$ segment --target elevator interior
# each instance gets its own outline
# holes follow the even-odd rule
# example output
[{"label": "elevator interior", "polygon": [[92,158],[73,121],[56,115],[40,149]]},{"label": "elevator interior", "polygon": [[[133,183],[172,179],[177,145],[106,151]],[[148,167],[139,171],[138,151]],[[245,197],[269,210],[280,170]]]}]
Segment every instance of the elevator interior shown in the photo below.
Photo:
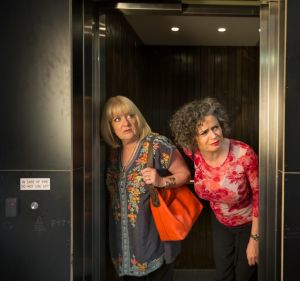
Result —
[{"label": "elevator interior", "polygon": [[[133,100],[141,110],[153,130],[172,138],[168,126],[168,121],[175,110],[181,105],[194,99],[210,96],[218,98],[227,107],[232,123],[232,129],[230,137],[242,140],[250,144],[258,153],[259,103],[259,6],[209,7],[189,6],[184,10],[173,5],[136,5],[127,3],[118,5],[113,9],[100,9],[99,21],[94,28],[90,23],[86,25],[86,37],[91,29],[97,30],[95,38],[99,38],[96,44],[99,51],[100,65],[96,64],[95,69],[100,77],[99,87],[103,86],[98,99],[103,101],[110,96],[121,94],[127,96]],[[203,201],[205,208],[203,213],[188,237],[183,243],[183,250],[176,263],[177,270],[192,271],[210,270],[214,269],[211,235],[209,203]],[[107,254],[107,279],[112,280],[117,280]],[[172,34],[169,28],[176,24],[182,28],[177,34]],[[229,27],[226,34],[218,33],[216,29],[221,26]],[[232,29],[237,29],[235,36],[231,37]],[[204,36],[200,30],[210,29]],[[192,171],[192,163],[186,159]],[[105,155],[105,147],[103,143],[102,151]],[[197,35],[191,33],[198,30]],[[216,37],[223,36],[221,40]]]},{"label": "elevator interior", "polygon": [[[2,4],[0,21],[2,26],[1,61],[1,75],[0,116],[1,124],[0,157],[0,279],[6,281],[23,281],[111,280],[112,270],[107,250],[106,223],[105,159],[106,147],[99,137],[99,120],[103,103],[110,95],[123,94],[133,99],[141,109],[154,131],[170,136],[167,121],[174,110],[186,101],[204,95],[214,95],[225,103],[234,120],[232,136],[246,141],[259,151],[260,161],[260,181],[263,187],[261,194],[261,256],[260,260],[261,280],[278,280],[283,261],[280,237],[282,229],[280,200],[281,176],[281,155],[284,95],[282,90],[284,86],[283,73],[284,65],[282,26],[285,19],[278,1],[223,1],[225,6],[185,4],[192,1],[165,1],[174,4],[139,4],[131,9],[112,4],[105,4],[113,1],[81,0],[33,1],[6,1]],[[238,48],[226,47],[184,47],[148,46],[139,38],[126,17],[130,14],[134,16],[162,14],[179,16],[189,11],[190,16],[209,16],[219,13],[241,13],[243,17],[250,9],[258,17],[260,8],[260,46]],[[204,213],[184,244],[182,255],[178,260],[177,269],[204,269],[213,267],[208,213]],[[50,180],[50,190],[20,190],[20,181],[24,178],[34,179],[45,178]],[[253,8],[245,3],[256,3]],[[199,256],[199,250],[204,251],[203,255]]]}]

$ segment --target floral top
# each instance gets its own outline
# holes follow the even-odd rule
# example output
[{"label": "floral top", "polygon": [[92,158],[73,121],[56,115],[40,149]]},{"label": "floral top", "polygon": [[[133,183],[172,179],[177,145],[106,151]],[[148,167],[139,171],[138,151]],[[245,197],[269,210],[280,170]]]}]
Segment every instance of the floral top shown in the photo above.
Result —
[{"label": "floral top", "polygon": [[240,141],[231,139],[230,144],[229,151],[226,159],[222,165],[218,167],[212,167],[208,165],[201,155],[200,151],[196,151],[194,155],[189,151],[185,149],[185,153],[194,160],[195,172],[194,183],[195,191],[200,198],[210,201],[210,205],[218,220],[223,224],[227,226],[237,226],[246,224],[252,221],[252,216],[258,217],[258,198],[259,194],[258,177],[258,160],[256,154],[250,146]]},{"label": "floral top", "polygon": [[153,142],[154,165],[157,170],[166,171],[170,165],[173,151],[175,147],[166,137],[155,134],[150,134],[141,141],[134,156],[125,171],[122,171],[120,164],[120,149],[112,149],[110,156],[110,162],[107,173],[107,186],[110,192],[111,199],[109,228],[110,244],[110,249],[113,262],[119,276],[129,275],[134,276],[144,276],[157,269],[163,264],[164,260],[168,263],[173,261],[180,250],[180,245],[176,242],[161,242],[157,231],[155,225],[150,208],[150,195],[148,189],[139,172],[147,166],[147,158],[149,145]]}]

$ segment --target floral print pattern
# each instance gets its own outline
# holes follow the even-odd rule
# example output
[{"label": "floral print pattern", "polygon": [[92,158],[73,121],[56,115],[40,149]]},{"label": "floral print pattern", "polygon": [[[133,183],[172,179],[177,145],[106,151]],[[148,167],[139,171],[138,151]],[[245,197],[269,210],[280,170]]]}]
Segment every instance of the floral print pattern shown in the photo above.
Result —
[{"label": "floral print pattern", "polygon": [[256,155],[252,148],[243,142],[231,139],[229,151],[226,159],[222,165],[218,167],[213,167],[209,166],[198,151],[193,155],[186,149],[185,153],[194,160],[195,172],[194,184],[195,190],[198,196],[206,200],[210,201],[210,205],[218,220],[226,226],[237,226],[252,222],[252,216],[258,217],[258,198],[259,194],[258,177],[258,160]]},{"label": "floral print pattern", "polygon": [[[147,187],[140,174],[141,169],[146,168],[149,145],[153,143],[154,166],[160,170],[167,170],[170,165],[171,157],[175,147],[168,139],[163,136],[152,133],[141,141],[131,162],[125,171],[121,171],[120,160],[120,149],[112,149],[110,156],[110,163],[108,168],[106,181],[111,200],[110,217],[110,237],[113,237],[110,242],[111,253],[113,262],[119,276],[129,275],[136,276],[141,276],[146,275],[161,266],[164,261],[164,249],[163,242],[160,241],[152,216],[149,204],[150,196]],[[147,241],[147,247],[145,247],[145,241]]]}]

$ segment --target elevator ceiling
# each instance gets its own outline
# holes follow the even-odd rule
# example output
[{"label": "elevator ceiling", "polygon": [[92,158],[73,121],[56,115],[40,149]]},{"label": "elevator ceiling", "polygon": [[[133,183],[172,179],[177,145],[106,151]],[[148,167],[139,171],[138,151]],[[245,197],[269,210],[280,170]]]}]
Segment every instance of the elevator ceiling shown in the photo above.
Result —
[{"label": "elevator ceiling", "polygon": [[[193,46],[197,45],[204,46],[253,46],[258,45],[260,32],[259,33],[260,23],[259,17],[211,16],[159,15],[150,15],[140,14],[134,15],[130,15],[125,15],[127,20],[144,43],[146,45],[178,45]],[[178,32],[172,32],[170,28],[174,26],[180,27]],[[225,27],[226,31],[222,33],[217,31],[219,27]]]}]

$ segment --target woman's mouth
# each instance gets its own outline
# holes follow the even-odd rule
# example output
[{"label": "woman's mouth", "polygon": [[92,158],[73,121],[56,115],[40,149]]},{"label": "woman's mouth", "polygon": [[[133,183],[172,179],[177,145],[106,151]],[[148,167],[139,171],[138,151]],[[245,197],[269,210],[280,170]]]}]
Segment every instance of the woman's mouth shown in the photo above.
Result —
[{"label": "woman's mouth", "polygon": [[217,141],[213,143],[210,144],[213,146],[218,146],[220,142],[221,141]]}]

